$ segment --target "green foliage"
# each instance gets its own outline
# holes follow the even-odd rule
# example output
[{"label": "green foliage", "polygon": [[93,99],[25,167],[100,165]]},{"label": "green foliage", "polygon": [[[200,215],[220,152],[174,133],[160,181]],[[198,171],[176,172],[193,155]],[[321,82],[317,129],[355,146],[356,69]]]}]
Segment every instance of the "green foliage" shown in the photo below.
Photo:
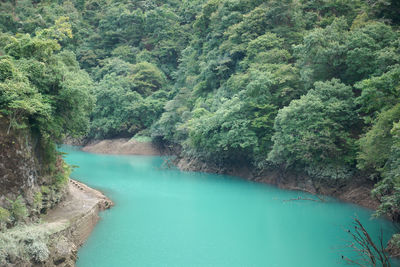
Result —
[{"label": "green foliage", "polygon": [[71,167],[69,165],[62,161],[60,161],[60,164],[62,164],[62,166],[60,166],[57,172],[54,177],[54,179],[53,186],[59,190],[67,185],[70,175],[72,171]]},{"label": "green foliage", "polygon": [[43,194],[48,195],[50,192],[50,188],[47,186],[41,186],[41,192],[43,196]]},{"label": "green foliage", "polygon": [[387,155],[385,165],[380,170],[384,179],[378,183],[372,193],[381,200],[381,204],[376,214],[378,215],[390,214],[394,220],[398,220],[400,213],[400,118],[399,116],[391,129],[390,134],[392,136],[391,141],[391,146],[387,149],[389,149],[391,154]]},{"label": "green foliage", "polygon": [[264,34],[249,42],[246,52],[249,61],[250,60],[254,60],[256,56],[257,56],[261,53],[276,48],[281,48],[283,45],[283,39],[277,37],[276,34],[271,33],[267,32],[269,33]]},{"label": "green foliage", "polygon": [[187,132],[183,126],[184,121],[190,118],[190,103],[187,102],[191,99],[191,94],[187,88],[182,88],[172,100],[168,101],[165,105],[165,112],[163,112],[160,118],[156,123],[152,125],[151,132],[152,132],[151,137],[159,142],[165,142],[165,141],[178,144],[184,141],[187,137]]},{"label": "green foliage", "polygon": [[14,70],[14,67],[12,62],[10,58],[3,58],[1,59],[0,60],[0,81],[3,82],[7,79],[8,79],[12,78]]},{"label": "green foliage", "polygon": [[359,110],[363,117],[365,122],[370,126],[358,141],[359,146],[358,159],[358,167],[368,172],[372,178],[378,179],[382,178],[372,191],[373,195],[380,198],[381,204],[375,215],[382,215],[387,214],[391,215],[394,220],[398,220],[400,213],[400,159],[400,124],[399,83],[400,78],[398,65],[394,65],[391,70],[379,76],[364,80],[355,85],[361,91],[361,95],[356,99],[360,106]]},{"label": "green foliage", "polygon": [[56,51],[60,50],[60,46],[56,40],[50,39],[44,39],[40,37],[36,36],[32,38],[29,34],[18,34],[14,36],[9,36],[6,44],[4,47],[4,51],[9,55],[16,59],[27,58],[33,58],[41,61],[45,61],[47,59]]},{"label": "green foliage", "polygon": [[348,34],[348,38],[346,44],[346,68],[345,79],[352,83],[359,80],[367,78],[371,75],[380,75],[388,70],[388,67],[400,62],[400,56],[398,52],[400,51],[399,34],[389,26],[378,22],[368,22],[360,27],[355,29]]},{"label": "green foliage", "polygon": [[346,33],[348,29],[347,22],[343,19],[335,19],[332,24],[324,28],[316,28],[309,32],[304,38],[303,42],[295,47],[296,55],[298,58],[298,64],[301,71],[302,79],[307,87],[311,87],[315,81],[328,80],[335,78],[340,78],[341,71],[344,67],[344,59],[342,55],[345,50]]},{"label": "green foliage", "polygon": [[43,205],[43,197],[42,192],[39,191],[34,194],[34,200],[33,207],[36,212],[40,212],[41,209]]},{"label": "green foliage", "polygon": [[164,86],[166,81],[163,73],[154,65],[150,63],[146,62],[142,62],[133,66],[132,72],[133,73],[130,79],[133,84],[134,90],[138,92],[142,95],[149,95],[153,92],[160,90]]},{"label": "green foliage", "polygon": [[47,245],[50,241],[49,238],[52,232],[58,229],[47,229],[42,225],[35,224],[31,225],[19,225],[3,233],[0,233],[0,264],[4,266],[10,265],[8,258],[10,254],[26,262],[40,263],[48,259],[49,253]]},{"label": "green foliage", "polygon": [[25,77],[20,77],[13,79],[8,79],[1,83],[0,84],[0,104],[1,108],[0,111],[4,114],[9,116],[10,126],[25,126],[24,119],[29,116],[35,116],[46,119],[49,118],[51,107],[37,90],[35,87],[31,87],[28,81]]},{"label": "green foliage", "polygon": [[28,127],[30,131],[38,135],[43,158],[44,170],[53,171],[51,167],[55,162],[55,147],[54,142],[61,142],[65,135],[76,137],[86,133],[89,122],[89,116],[93,103],[93,97],[89,92],[92,82],[88,74],[80,68],[74,53],[66,50],[61,51],[60,43],[72,37],[72,29],[67,17],[59,17],[53,26],[43,29],[31,34],[6,34],[2,35],[1,49],[4,55],[0,59],[0,111],[9,121],[9,127],[7,133],[12,129]]},{"label": "green foliage", "polygon": [[121,133],[127,132],[128,133],[134,132],[134,129],[130,129],[130,125],[128,121],[130,114],[128,110],[132,102],[141,100],[143,98],[136,92],[131,90],[131,84],[127,78],[118,77],[114,74],[107,75],[99,82],[94,91],[96,98],[96,105],[92,115],[92,120],[90,134],[91,136],[96,138],[116,136]]},{"label": "green foliage", "polygon": [[369,124],[376,118],[378,113],[384,110],[391,108],[396,104],[397,104],[400,97],[400,65],[394,65],[391,70],[385,73],[380,76],[373,77],[364,80],[356,84],[355,87],[361,91],[361,95],[357,99],[357,103],[360,106],[359,111],[363,116],[366,123]]},{"label": "green foliage", "polygon": [[344,178],[349,175],[349,170],[353,167],[354,161],[354,141],[349,131],[355,124],[356,120],[356,114],[354,108],[354,97],[351,88],[341,83],[337,80],[333,80],[328,82],[319,82],[315,83],[315,89],[311,89],[306,95],[297,100],[292,101],[290,105],[280,110],[276,118],[274,127],[275,133],[273,137],[274,145],[269,155],[269,159],[276,163],[288,166],[299,166],[306,169],[310,175],[320,177]]},{"label": "green foliage", "polygon": [[382,169],[392,154],[391,148],[394,142],[392,133],[393,125],[400,120],[400,104],[398,104],[390,109],[379,114],[374,122],[372,127],[365,135],[360,138],[358,142],[360,147],[360,151],[358,155],[358,165],[361,169],[380,170]]},{"label": "green foliage", "polygon": [[18,196],[15,201],[9,200],[10,204],[10,209],[9,209],[11,217],[11,220],[15,223],[25,220],[25,219],[28,215],[28,211],[26,207],[25,203],[22,197],[23,196]]},{"label": "green foliage", "polygon": [[325,28],[317,28],[309,32],[304,38],[304,42],[295,47],[296,54],[299,59],[297,63],[301,70],[303,80],[307,86],[311,86],[315,81],[328,80],[332,78],[339,78],[347,83],[351,83],[367,78],[371,75],[379,75],[389,70],[392,65],[399,63],[399,35],[391,27],[379,22],[366,22],[355,28],[349,31],[348,23],[343,18],[333,20],[333,23]]},{"label": "green foliage", "polygon": [[[57,170],[54,140],[60,142],[65,135],[93,138],[135,137],[149,136],[160,144],[182,147],[182,154],[222,164],[232,164],[242,161],[261,167],[274,163],[305,172],[313,177],[326,178],[349,178],[353,173],[365,177],[369,175],[379,182],[374,192],[382,201],[382,211],[397,215],[398,205],[397,177],[398,165],[396,158],[400,71],[400,45],[398,3],[390,0],[318,0],[310,1],[246,0],[88,1],[72,1],[61,2],[35,1],[5,1],[0,4],[0,51],[0,113],[10,119],[10,129],[29,127],[40,136],[40,144],[55,182],[66,180]],[[50,194],[57,189],[50,185]]]},{"label": "green foliage", "polygon": [[200,152],[205,153],[207,157],[221,157],[222,160],[231,159],[238,159],[247,158],[246,154],[251,153],[254,148],[257,144],[257,138],[255,133],[249,129],[250,125],[250,121],[246,119],[243,105],[237,96],[225,103],[214,113],[210,113],[205,110],[200,108],[193,111],[193,119],[188,121],[189,139],[189,145]]},{"label": "green foliage", "polygon": [[372,15],[390,22],[394,23],[398,25],[400,22],[399,16],[398,15],[400,11],[400,4],[398,1],[394,0],[374,0],[369,2],[370,4],[369,11]]},{"label": "green foliage", "polygon": [[389,214],[393,220],[397,220],[400,212],[399,208],[400,204],[400,182],[398,177],[394,182],[392,177],[388,178],[385,178],[377,184],[372,192],[374,196],[378,197],[381,203],[375,214],[376,217],[383,216]]},{"label": "green foliage", "polygon": [[147,143],[152,141],[151,137],[147,136],[139,135],[141,134],[137,134],[130,140],[133,140],[140,143]]},{"label": "green foliage", "polygon": [[8,210],[1,207],[0,208],[0,232],[6,229],[7,224],[10,220],[10,216],[11,216],[10,212]]},{"label": "green foliage", "polygon": [[[119,136],[131,136],[144,129],[151,126],[161,114],[168,94],[161,90],[152,92],[155,86],[160,84],[158,78],[162,75],[152,76],[152,72],[147,69],[137,69],[132,70],[132,76],[119,76],[114,73],[108,74],[98,83],[94,90],[94,94],[97,100],[95,109],[92,114],[91,130],[89,136],[95,138],[103,138]],[[138,91],[140,90],[147,95],[141,95]],[[133,84],[132,80],[136,81]]]}]

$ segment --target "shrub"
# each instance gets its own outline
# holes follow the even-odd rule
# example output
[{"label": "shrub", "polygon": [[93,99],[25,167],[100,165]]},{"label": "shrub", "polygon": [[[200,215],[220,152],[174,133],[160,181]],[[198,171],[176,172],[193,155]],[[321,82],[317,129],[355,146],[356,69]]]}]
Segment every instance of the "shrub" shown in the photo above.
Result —
[{"label": "shrub", "polygon": [[40,212],[40,210],[42,207],[43,196],[41,192],[39,191],[34,194],[34,209],[38,212]]},{"label": "shrub", "polygon": [[152,141],[151,137],[137,134],[130,140],[133,140],[140,143],[145,143],[150,142]]},{"label": "shrub", "polygon": [[42,195],[45,194],[46,195],[50,194],[51,191],[49,187],[47,186],[41,186],[41,191]]},{"label": "shrub", "polygon": [[394,234],[391,240],[390,241],[391,244],[397,248],[400,248],[400,234]]},{"label": "shrub", "polygon": [[306,170],[308,174],[314,177],[327,178],[345,178],[351,176],[351,169],[354,168],[355,156],[355,145],[350,131],[355,125],[357,121],[357,117],[354,111],[354,99],[352,88],[341,83],[339,80],[334,79],[330,81],[315,83],[315,88],[310,90],[308,93],[297,100],[293,100],[290,105],[280,110],[279,111],[274,124],[275,133],[272,139],[274,143],[272,150],[269,155],[269,159],[273,162],[279,164],[284,164],[288,167],[300,167]]},{"label": "shrub", "polygon": [[55,232],[61,230],[58,228],[51,229],[40,224],[23,225],[21,224],[10,229],[3,233],[0,233],[0,266],[9,266],[8,256],[13,255],[19,260],[25,263],[33,261],[37,263],[47,260],[49,256],[49,251],[47,245],[52,231]]},{"label": "shrub", "polygon": [[15,222],[13,223],[24,220],[28,215],[28,211],[24,202],[23,198],[20,196],[19,195],[15,201],[8,201],[12,204],[11,205],[10,211],[12,219]]},{"label": "shrub", "polygon": [[8,223],[10,219],[10,212],[8,210],[1,207],[0,208],[0,231],[6,228],[7,221]]},{"label": "shrub", "polygon": [[48,259],[49,255],[49,251],[45,243],[41,241],[37,241],[29,240],[31,241],[26,247],[26,249],[30,257],[36,262],[42,262]]}]

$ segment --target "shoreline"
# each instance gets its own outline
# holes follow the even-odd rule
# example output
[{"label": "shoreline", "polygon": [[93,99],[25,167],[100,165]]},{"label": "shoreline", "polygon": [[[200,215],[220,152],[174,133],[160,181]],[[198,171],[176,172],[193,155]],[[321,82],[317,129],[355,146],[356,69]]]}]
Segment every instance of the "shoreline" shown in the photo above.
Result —
[{"label": "shoreline", "polygon": [[[381,203],[372,197],[371,192],[374,186],[374,183],[361,177],[355,177],[350,181],[342,181],[338,180],[326,181],[325,180],[315,181],[306,175],[282,170],[276,168],[264,171],[261,173],[246,164],[239,164],[236,166],[218,166],[208,163],[199,161],[198,159],[191,159],[180,156],[179,152],[163,151],[155,147],[151,142],[143,143],[138,147],[136,143],[126,139],[122,141],[127,143],[133,153],[129,153],[125,150],[120,153],[120,145],[114,146],[115,142],[121,145],[121,139],[112,140],[109,139],[82,146],[81,150],[86,152],[115,155],[155,155],[159,156],[166,155],[171,155],[177,157],[171,161],[177,168],[183,171],[193,171],[210,173],[231,175],[254,182],[272,185],[285,190],[293,190],[305,192],[316,195],[332,197],[342,202],[353,204],[375,211]],[[390,254],[395,257],[399,257],[400,252],[397,248],[393,247],[389,240],[387,247]],[[146,152],[149,150],[141,151],[139,147],[150,147],[156,151],[150,154]],[[108,144],[106,145],[96,146],[96,144]],[[386,219],[391,220],[391,218],[386,217]]]},{"label": "shoreline", "polygon": [[213,166],[209,163],[201,162],[196,159],[190,159],[176,155],[180,153],[166,153],[158,148],[150,142],[144,142],[140,143],[129,139],[120,138],[118,139],[110,139],[94,141],[82,146],[81,150],[86,152],[102,154],[118,155],[151,155],[160,156],[168,154],[178,157],[172,163],[183,171],[194,171],[210,173],[231,175],[255,182],[268,184],[276,186],[281,189],[303,191],[315,195],[323,195],[336,198],[341,201],[358,205],[372,210],[376,210],[380,203],[377,199],[372,198],[370,193],[374,186],[373,182],[360,178],[352,180],[350,183],[341,181],[320,181],[317,183],[305,175],[274,169],[268,170],[261,173],[257,173],[249,166],[242,163],[240,167],[234,166]]},{"label": "shoreline", "polygon": [[[58,266],[76,266],[78,249],[84,244],[92,232],[100,219],[99,213],[112,207],[115,204],[101,192],[73,179],[69,179],[68,186],[68,193],[66,199],[57,205],[57,207],[49,211],[44,217],[44,224],[64,223],[64,227],[52,235],[51,240],[55,237],[65,241],[64,248],[64,252],[60,247],[57,243],[54,249],[50,244],[50,253],[53,263]],[[65,250],[66,246],[70,248]]]},{"label": "shoreline", "polygon": [[85,242],[93,230],[100,218],[99,212],[110,208],[114,205],[112,201],[99,191],[91,188],[75,180],[69,179],[67,186],[67,192],[63,200],[56,205],[53,209],[49,210],[47,214],[43,215],[40,222],[18,225],[4,232],[0,232],[0,239],[2,246],[0,249],[0,255],[4,255],[0,260],[0,265],[5,267],[18,266],[24,267],[33,266],[47,266],[70,267],[76,266],[78,250]]},{"label": "shoreline", "polygon": [[50,239],[63,240],[64,243],[61,247],[60,244],[49,244],[49,248],[52,262],[59,267],[76,266],[77,256],[78,250],[86,241],[94,229],[100,218],[99,213],[112,207],[115,204],[101,192],[73,179],[69,179],[68,186],[68,193],[66,199],[57,205],[57,207],[49,211],[44,217],[44,227],[49,224],[59,224],[64,223],[64,227],[62,227],[50,237]]},{"label": "shoreline", "polygon": [[126,138],[121,138],[117,139],[98,140],[90,142],[84,145],[81,150],[85,152],[104,154],[125,155],[145,155],[158,156],[162,154],[151,142],[141,142],[134,140]]},{"label": "shoreline", "polygon": [[300,191],[316,195],[333,197],[343,202],[348,203],[355,204],[374,211],[379,207],[379,201],[371,196],[371,191],[374,185],[373,182],[360,179],[355,179],[349,182],[343,181],[328,181],[322,180],[318,181],[314,181],[306,175],[293,172],[276,169],[266,170],[260,173],[255,172],[255,170],[244,164],[240,166],[223,166],[225,167],[212,166],[208,163],[200,162],[195,159],[191,160],[184,157],[179,157],[173,162],[180,170],[187,171],[197,171],[209,173],[224,174],[239,177],[251,181],[272,185],[285,190]]}]

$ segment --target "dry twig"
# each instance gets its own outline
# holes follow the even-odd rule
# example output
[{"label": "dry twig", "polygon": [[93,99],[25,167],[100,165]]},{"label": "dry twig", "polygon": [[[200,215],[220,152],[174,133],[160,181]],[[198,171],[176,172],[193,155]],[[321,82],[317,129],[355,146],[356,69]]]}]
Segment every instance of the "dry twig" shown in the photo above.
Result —
[{"label": "dry twig", "polygon": [[348,233],[353,237],[353,242],[349,244],[349,247],[353,249],[360,256],[357,260],[342,256],[342,259],[349,263],[364,267],[373,266],[391,267],[390,261],[383,244],[383,233],[382,228],[379,240],[379,245],[376,245],[367,231],[359,220],[355,217],[354,227],[354,231],[348,230]]}]

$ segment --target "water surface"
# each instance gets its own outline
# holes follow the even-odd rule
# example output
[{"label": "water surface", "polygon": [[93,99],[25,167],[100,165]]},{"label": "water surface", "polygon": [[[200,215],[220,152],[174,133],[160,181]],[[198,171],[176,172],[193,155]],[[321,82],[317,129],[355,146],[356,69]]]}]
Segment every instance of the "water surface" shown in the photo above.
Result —
[{"label": "water surface", "polygon": [[187,172],[166,168],[161,157],[100,155],[81,152],[77,148],[64,146],[61,150],[69,153],[66,157],[67,163],[81,166],[73,171],[72,177],[102,191],[117,204],[110,210],[101,213],[101,219],[86,243],[79,251],[77,267],[163,267],[192,267],[196,266],[239,267],[251,266],[286,267],[325,267],[345,265],[340,255],[353,255],[345,246],[351,239],[345,230],[351,226],[354,217],[358,217],[376,239],[382,227],[386,241],[394,230],[392,224],[384,220],[371,220],[371,211],[353,205],[331,200],[325,203],[310,201],[286,201],[300,196],[313,197],[305,193],[281,190],[269,185],[260,184],[229,176]]}]

